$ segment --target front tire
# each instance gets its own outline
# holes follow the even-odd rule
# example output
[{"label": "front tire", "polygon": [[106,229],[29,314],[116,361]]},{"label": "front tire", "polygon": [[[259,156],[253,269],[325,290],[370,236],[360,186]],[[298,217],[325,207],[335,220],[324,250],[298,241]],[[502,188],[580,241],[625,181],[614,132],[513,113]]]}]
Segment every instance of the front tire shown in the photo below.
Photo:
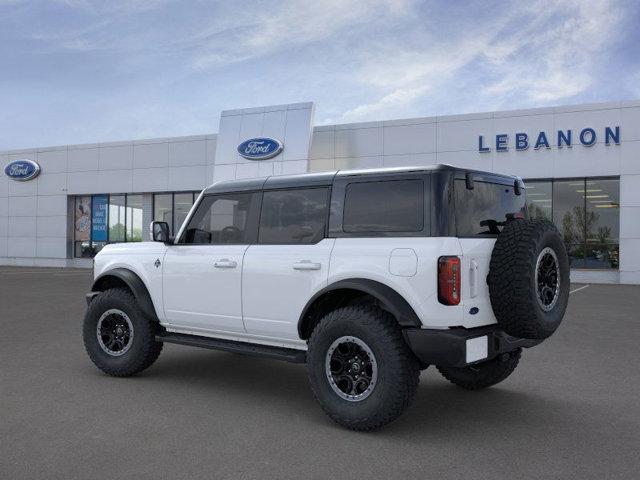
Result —
[{"label": "front tire", "polygon": [[376,429],[398,418],[410,404],[414,397],[419,383],[420,364],[404,342],[401,331],[391,314],[371,305],[354,305],[334,310],[321,319],[311,335],[307,357],[310,382],[314,395],[327,415],[341,425],[352,430],[366,431]]},{"label": "front tire", "polygon": [[113,288],[105,291],[96,296],[89,305],[85,317],[83,327],[83,337],[85,348],[90,358],[97,367],[108,375],[121,377],[133,375],[142,371],[151,366],[158,357],[162,349],[163,344],[154,339],[159,327],[157,323],[147,319],[140,309],[132,293],[128,290],[121,288]]},{"label": "front tire", "polygon": [[456,385],[467,390],[475,390],[487,388],[503,381],[514,371],[518,364],[521,356],[521,348],[514,351],[500,355],[491,360],[470,366],[459,368],[438,366],[437,368],[444,378]]}]

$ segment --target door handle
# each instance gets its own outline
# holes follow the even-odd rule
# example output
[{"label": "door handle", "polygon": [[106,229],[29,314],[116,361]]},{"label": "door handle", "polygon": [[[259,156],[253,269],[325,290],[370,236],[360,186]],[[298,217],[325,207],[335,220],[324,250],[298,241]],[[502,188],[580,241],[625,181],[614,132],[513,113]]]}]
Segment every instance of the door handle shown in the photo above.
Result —
[{"label": "door handle", "polygon": [[319,270],[321,269],[321,265],[320,263],[312,262],[308,260],[302,260],[292,265],[292,268],[296,270]]},{"label": "door handle", "polygon": [[237,266],[237,262],[224,258],[214,262],[214,267],[217,268],[236,268]]},{"label": "door handle", "polygon": [[470,263],[470,297],[475,298],[478,293],[478,270],[479,266],[477,261],[473,258]]}]

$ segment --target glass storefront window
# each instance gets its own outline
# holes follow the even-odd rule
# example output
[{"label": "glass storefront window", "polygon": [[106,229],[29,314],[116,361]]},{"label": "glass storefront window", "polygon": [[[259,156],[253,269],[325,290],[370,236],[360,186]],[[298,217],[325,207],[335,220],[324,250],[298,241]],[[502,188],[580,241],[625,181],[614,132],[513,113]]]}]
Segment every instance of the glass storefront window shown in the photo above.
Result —
[{"label": "glass storefront window", "polygon": [[125,242],[125,232],[126,212],[125,195],[111,195],[109,199],[109,242]]},{"label": "glass storefront window", "polygon": [[552,220],[552,181],[528,181],[526,184],[526,198],[527,210],[530,218],[535,219],[543,219]]},{"label": "glass storefront window", "polygon": [[74,229],[74,257],[94,257],[107,243],[128,242],[138,242],[143,240],[143,194],[124,194],[114,195],[101,194],[89,196],[75,196]]},{"label": "glass storefront window", "polygon": [[586,250],[585,254],[586,268],[603,269],[618,268],[619,234],[619,213],[620,209],[619,190],[619,181],[608,179],[587,180],[585,193],[587,219],[586,226]]},{"label": "glass storefront window", "polygon": [[617,269],[619,264],[619,179],[606,179],[589,178],[581,179],[547,181],[531,180],[526,182],[527,188],[526,193],[528,210],[530,218],[543,218],[552,219],[560,231],[569,252],[571,268],[586,269]]},{"label": "glass storefront window", "polygon": [[142,195],[126,195],[126,241],[131,242],[142,242],[142,226],[143,204]]},{"label": "glass storefront window", "polygon": [[584,180],[570,180],[566,181],[555,181],[553,184],[553,220],[559,230],[566,244],[569,255],[571,268],[585,268],[585,247],[584,243],[585,235],[585,223],[586,219],[584,201]]},{"label": "glass storefront window", "polygon": [[92,256],[90,237],[91,235],[91,196],[79,196],[75,198],[74,215],[74,254],[78,257],[85,257]]},{"label": "glass storefront window", "polygon": [[174,196],[174,219],[173,232],[178,232],[183,223],[187,216],[194,202],[194,196],[192,192],[188,193],[176,193]]},{"label": "glass storefront window", "polygon": [[198,192],[183,192],[179,193],[168,193],[154,194],[153,201],[154,207],[154,221],[164,221],[168,223],[172,234],[175,235],[181,227],[197,197]]},{"label": "glass storefront window", "polygon": [[172,233],[174,232],[172,223],[173,209],[172,204],[173,200],[172,198],[172,194],[154,194],[154,213],[153,217],[154,221],[163,221],[168,223]]}]

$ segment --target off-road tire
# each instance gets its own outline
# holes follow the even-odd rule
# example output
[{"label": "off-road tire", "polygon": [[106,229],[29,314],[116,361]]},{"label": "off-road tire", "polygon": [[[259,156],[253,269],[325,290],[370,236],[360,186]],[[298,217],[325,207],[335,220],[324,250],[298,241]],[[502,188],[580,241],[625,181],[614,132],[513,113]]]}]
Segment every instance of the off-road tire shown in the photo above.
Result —
[{"label": "off-road tire", "polygon": [[[326,314],[315,327],[310,338],[307,359],[310,384],[315,397],[325,412],[337,423],[352,430],[365,431],[374,430],[398,418],[411,403],[415,395],[419,382],[420,364],[404,341],[401,331],[392,315],[372,305],[359,304],[336,309]],[[343,399],[334,391],[329,382],[325,368],[327,353],[332,343],[343,336],[351,336],[359,338],[371,349],[377,362],[378,376],[375,386],[368,397],[360,401],[354,402]]]},{"label": "off-road tire", "polygon": [[476,390],[486,388],[501,382],[504,380],[514,371],[518,364],[521,356],[521,348],[511,352],[503,354],[491,360],[474,365],[460,368],[450,367],[436,367],[445,379],[458,386],[468,390]]},{"label": "off-road tire", "polygon": [[[516,337],[531,339],[544,339],[553,334],[560,324],[567,306],[569,295],[569,261],[563,240],[554,224],[545,220],[528,220],[520,219],[507,222],[497,239],[491,256],[489,273],[487,280],[492,308],[498,323],[505,332]],[[538,291],[539,287],[536,283],[536,273],[538,256],[547,248],[555,254],[558,264],[559,291],[555,302],[547,312],[543,309],[538,300]]]},{"label": "off-road tire", "polygon": [[[139,373],[152,365],[158,357],[164,344],[155,340],[155,335],[158,331],[159,327],[157,323],[145,317],[138,305],[133,295],[129,290],[121,288],[113,288],[105,291],[97,295],[89,305],[84,319],[83,332],[83,337],[85,348],[90,358],[97,367],[108,375],[120,377],[129,376]],[[132,343],[128,351],[120,356],[113,356],[103,350],[99,343],[96,330],[100,316],[109,309],[119,309],[127,315],[133,325],[134,333]]]}]

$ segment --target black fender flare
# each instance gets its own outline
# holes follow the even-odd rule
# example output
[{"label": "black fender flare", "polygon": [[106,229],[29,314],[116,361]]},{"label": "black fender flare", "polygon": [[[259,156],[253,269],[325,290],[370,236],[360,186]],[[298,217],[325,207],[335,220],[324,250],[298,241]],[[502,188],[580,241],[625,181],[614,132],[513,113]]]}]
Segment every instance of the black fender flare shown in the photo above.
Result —
[{"label": "black fender flare", "polygon": [[332,291],[344,289],[355,290],[360,291],[375,298],[380,302],[381,306],[395,317],[399,325],[403,327],[422,327],[422,322],[405,298],[392,288],[382,283],[373,280],[361,278],[353,278],[339,281],[331,284],[317,292],[306,304],[298,320],[298,335],[303,339],[303,324],[309,310],[316,300],[325,294]]},{"label": "black fender flare", "polygon": [[105,290],[109,278],[115,278],[120,280],[126,284],[133,294],[142,312],[150,319],[155,321],[159,321],[150,295],[146,286],[142,280],[137,274],[130,270],[125,268],[117,268],[107,271],[98,276],[94,281],[92,287],[92,292],[100,292]]}]

